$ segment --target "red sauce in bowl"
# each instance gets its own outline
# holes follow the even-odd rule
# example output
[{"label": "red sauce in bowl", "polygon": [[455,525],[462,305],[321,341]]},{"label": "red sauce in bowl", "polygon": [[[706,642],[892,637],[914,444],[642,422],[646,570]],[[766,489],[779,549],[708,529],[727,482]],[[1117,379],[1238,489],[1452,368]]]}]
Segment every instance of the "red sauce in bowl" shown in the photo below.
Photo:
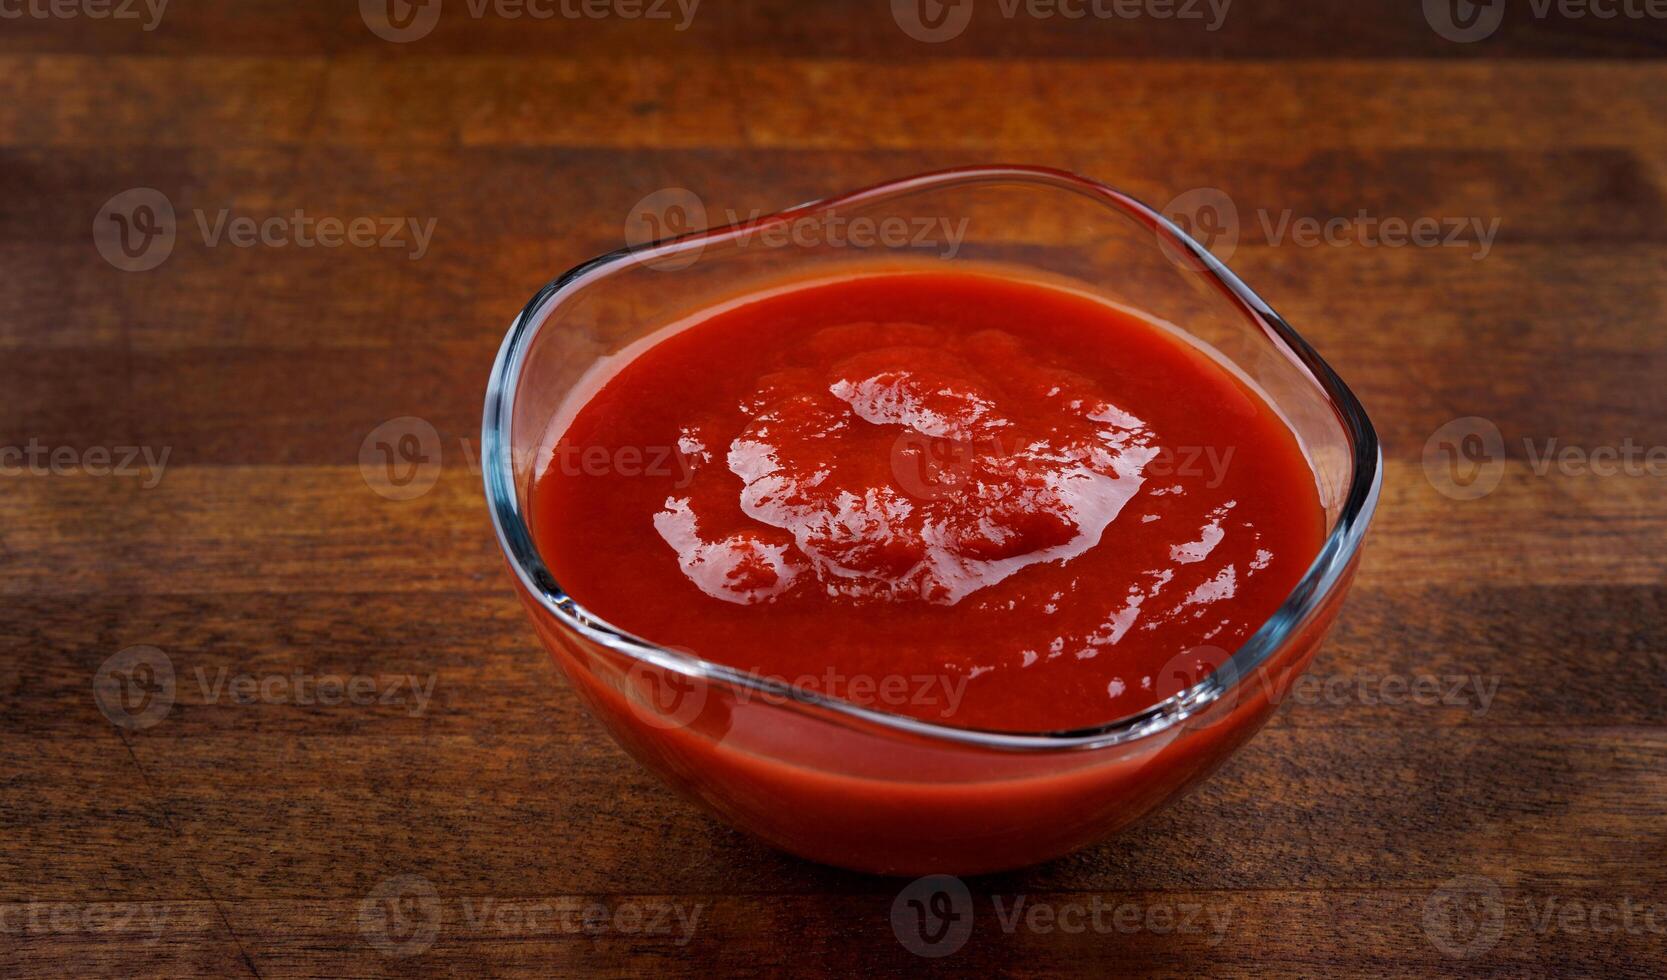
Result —
[{"label": "red sauce in bowl", "polygon": [[1131,312],[1052,286],[979,274],[910,272],[808,282],[733,301],[686,321],[611,361],[552,427],[532,491],[532,529],[542,557],[562,587],[593,614],[645,639],[871,707],[960,727],[1039,732],[1090,728],[1136,712],[1176,692],[1163,674],[1179,669],[1189,683],[1221,660],[1198,650],[1233,651],[1276,611],[1317,555],[1326,529],[1313,473],[1290,429],[1245,381],[1167,328]]}]

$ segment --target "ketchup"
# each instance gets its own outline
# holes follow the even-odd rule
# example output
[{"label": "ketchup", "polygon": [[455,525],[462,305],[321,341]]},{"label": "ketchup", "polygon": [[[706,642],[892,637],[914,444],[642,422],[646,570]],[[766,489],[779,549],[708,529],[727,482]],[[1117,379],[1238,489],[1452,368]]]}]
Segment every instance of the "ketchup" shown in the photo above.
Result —
[{"label": "ketchup", "polygon": [[1062,731],[1110,723],[1176,693],[1162,674],[1233,651],[1281,605],[1318,553],[1326,528],[1313,472],[1291,430],[1248,383],[1171,329],[1136,313],[1055,286],[973,273],[899,272],[806,282],[746,297],[687,320],[613,363],[553,425],[532,491],[532,527],[541,555],[562,587],[594,615],[648,640],[878,709],[956,726],[1022,732]]}]

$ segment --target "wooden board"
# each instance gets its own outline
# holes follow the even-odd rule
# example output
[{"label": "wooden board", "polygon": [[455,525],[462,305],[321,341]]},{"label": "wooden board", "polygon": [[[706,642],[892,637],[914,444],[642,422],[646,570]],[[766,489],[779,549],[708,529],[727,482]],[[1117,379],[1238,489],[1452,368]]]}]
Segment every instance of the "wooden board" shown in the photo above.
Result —
[{"label": "wooden board", "polygon": [[[1667,20],[1509,8],[1493,37],[1459,44],[1437,35],[1416,2],[1350,4],[1346,14],[1281,3],[1231,5],[1218,31],[1179,19],[1030,17],[1025,5],[979,0],[962,34],[930,45],[907,36],[884,2],[701,4],[690,21],[504,17],[475,0],[448,1],[432,34],[402,44],[380,40],[350,4],[204,0],[143,20],[29,14],[0,26],[0,446],[168,452],[159,470],[0,474],[0,975],[822,974],[1651,975],[1667,960],[1667,477],[1536,468],[1545,440],[1579,449],[1667,443]],[[970,881],[975,930],[953,956],[922,959],[899,942],[888,917],[902,882],[833,871],[782,855],[695,812],[622,755],[557,677],[510,593],[478,492],[477,433],[486,373],[508,319],[554,273],[621,242],[632,204],[661,187],[693,188],[713,213],[745,215],[921,170],[999,160],[1068,167],[1160,204],[1193,187],[1222,187],[1246,215],[1498,219],[1485,257],[1465,248],[1304,246],[1247,217],[1231,265],[1313,340],[1367,403],[1386,445],[1383,504],[1356,586],[1307,690],[1207,784],[1136,830],[1048,866]],[[410,215],[435,222],[426,251],[209,247],[193,214],[287,214]],[[411,414],[434,424],[444,449],[435,488],[410,502],[377,497],[358,472],[360,442],[380,422]],[[184,230],[162,266],[126,273],[102,259],[90,231],[104,202],[136,186],[166,194]],[[1459,416],[1490,418],[1506,439],[1500,487],[1477,501],[1450,500],[1425,478],[1424,441]],[[137,644],[166,651],[180,684],[162,723],[128,732],[100,713],[92,682],[109,656]],[[391,698],[335,706],[226,695],[237,676],[418,678]],[[397,892],[408,932],[374,915]],[[1396,693],[1433,677],[1439,697]]]}]

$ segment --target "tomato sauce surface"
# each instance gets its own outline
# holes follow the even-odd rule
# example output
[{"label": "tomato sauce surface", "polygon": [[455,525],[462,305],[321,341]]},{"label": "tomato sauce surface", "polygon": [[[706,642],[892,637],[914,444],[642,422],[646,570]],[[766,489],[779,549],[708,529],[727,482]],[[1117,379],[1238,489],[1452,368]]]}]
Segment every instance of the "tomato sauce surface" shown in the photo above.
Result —
[{"label": "tomato sauce surface", "polygon": [[592,613],[642,638],[870,707],[956,726],[1014,731],[1062,731],[1104,724],[1152,705],[1213,668],[1276,611],[1317,555],[1326,529],[1313,473],[1290,429],[1250,386],[1172,331],[1133,313],[1057,287],[981,274],[910,272],[801,283],[714,308],[629,353],[552,427],[532,490],[532,531],[557,582]]}]

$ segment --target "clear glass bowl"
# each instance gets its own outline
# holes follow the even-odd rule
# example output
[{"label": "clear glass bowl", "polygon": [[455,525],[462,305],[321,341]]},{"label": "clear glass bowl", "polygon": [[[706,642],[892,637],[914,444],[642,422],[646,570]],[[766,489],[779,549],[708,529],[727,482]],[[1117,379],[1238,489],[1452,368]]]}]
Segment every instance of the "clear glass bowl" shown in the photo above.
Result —
[{"label": "clear glass bowl", "polygon": [[[1103,838],[1163,805],[1213,770],[1260,727],[1316,652],[1348,588],[1381,484],[1381,457],[1374,430],[1355,396],[1301,337],[1205,249],[1149,207],[1098,183],[1062,171],[995,165],[927,174],[792,208],[777,215],[601,256],[562,275],[534,296],[508,331],[493,370],[484,413],[482,462],[489,509],[515,584],[543,641],[587,705],[634,757],[728,822],[807,859],[859,870],[891,874],[978,873],[1042,862]],[[1317,559],[1277,612],[1216,668],[1145,711],[1086,730],[1016,734],[953,727],[866,708],[645,641],[591,614],[553,578],[528,526],[530,486],[549,428],[589,367],[696,311],[780,281],[950,262],[1090,292],[1165,322],[1260,390],[1294,430],[1314,469],[1329,532]]]}]

